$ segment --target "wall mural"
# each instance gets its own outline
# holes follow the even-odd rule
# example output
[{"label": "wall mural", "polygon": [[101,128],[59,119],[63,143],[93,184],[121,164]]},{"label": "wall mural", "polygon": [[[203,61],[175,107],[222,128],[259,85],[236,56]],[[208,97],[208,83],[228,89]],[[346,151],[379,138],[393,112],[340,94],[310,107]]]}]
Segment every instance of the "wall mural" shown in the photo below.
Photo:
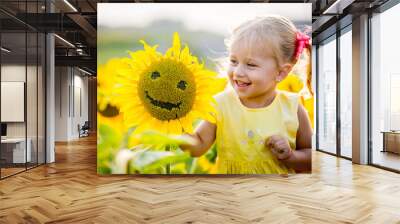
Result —
[{"label": "wall mural", "polygon": [[97,169],[99,174],[288,174],[302,172],[311,173],[311,142],[314,100],[311,85],[311,41],[309,37],[311,21],[311,4],[275,4],[255,3],[235,4],[228,3],[214,4],[181,3],[173,4],[128,4],[104,3],[98,5],[98,89],[97,93],[98,145]]}]

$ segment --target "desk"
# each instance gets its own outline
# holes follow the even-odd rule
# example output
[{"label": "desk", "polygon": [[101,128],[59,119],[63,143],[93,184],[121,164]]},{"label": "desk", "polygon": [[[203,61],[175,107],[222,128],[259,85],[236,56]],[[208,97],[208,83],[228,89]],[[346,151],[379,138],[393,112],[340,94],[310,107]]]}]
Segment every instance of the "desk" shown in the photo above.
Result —
[{"label": "desk", "polygon": [[383,152],[390,152],[400,154],[400,132],[398,131],[385,131],[380,133],[383,133]]},{"label": "desk", "polygon": [[[32,142],[30,138],[27,138],[27,143],[28,141],[26,153],[25,155],[25,138],[7,138],[5,139],[1,139],[1,143],[2,157],[5,158],[7,162],[12,163],[20,163],[31,162],[31,146]],[[10,158],[6,158],[2,155],[4,154],[8,157],[10,157]],[[11,153],[12,155],[12,160],[11,160]],[[27,159],[27,161],[24,160]]]}]

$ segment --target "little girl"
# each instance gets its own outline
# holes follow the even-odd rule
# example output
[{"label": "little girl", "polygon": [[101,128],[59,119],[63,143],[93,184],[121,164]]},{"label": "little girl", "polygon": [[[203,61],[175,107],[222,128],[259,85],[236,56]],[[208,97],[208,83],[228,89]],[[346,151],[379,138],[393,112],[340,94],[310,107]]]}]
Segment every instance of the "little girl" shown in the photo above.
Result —
[{"label": "little girl", "polygon": [[228,75],[231,87],[223,92],[215,96],[216,102],[216,123],[202,121],[193,135],[189,135],[195,144],[181,145],[181,149],[190,151],[191,155],[197,157],[203,155],[215,141],[218,152],[216,164],[218,173],[225,174],[268,174],[275,173],[280,174],[293,173],[297,171],[309,172],[311,168],[311,148],[312,128],[306,111],[299,101],[300,96],[275,89],[277,84],[285,78],[292,69],[305,45],[309,45],[307,36],[298,32],[292,22],[281,16],[267,16],[246,22],[235,29],[228,44],[230,63],[228,67]]}]

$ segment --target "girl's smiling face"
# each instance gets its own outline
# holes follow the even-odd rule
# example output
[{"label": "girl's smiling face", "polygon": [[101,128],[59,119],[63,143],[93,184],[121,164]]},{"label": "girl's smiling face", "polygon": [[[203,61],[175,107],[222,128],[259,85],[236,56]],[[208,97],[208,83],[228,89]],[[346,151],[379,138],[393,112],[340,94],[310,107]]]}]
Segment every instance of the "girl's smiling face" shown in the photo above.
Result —
[{"label": "girl's smiling face", "polygon": [[274,91],[277,83],[277,79],[280,80],[280,72],[278,68],[277,62],[274,57],[260,49],[256,49],[247,47],[240,46],[240,44],[236,44],[231,47],[229,58],[230,62],[228,69],[228,76],[231,84],[241,100],[262,97],[269,94]]}]

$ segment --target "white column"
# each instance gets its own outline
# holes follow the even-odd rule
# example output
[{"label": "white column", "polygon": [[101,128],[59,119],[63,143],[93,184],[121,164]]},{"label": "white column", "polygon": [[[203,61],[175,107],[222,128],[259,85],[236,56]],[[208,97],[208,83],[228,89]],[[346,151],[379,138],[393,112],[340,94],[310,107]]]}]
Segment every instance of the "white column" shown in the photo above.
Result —
[{"label": "white column", "polygon": [[55,68],[55,55],[54,51],[55,46],[54,41],[54,34],[47,34],[46,39],[46,59],[47,63],[46,72],[46,115],[47,115],[46,120],[46,146],[47,144],[46,153],[46,163],[51,163],[55,161],[55,148],[54,144],[55,126]]},{"label": "white column", "polygon": [[[55,127],[55,45],[54,34],[50,33],[46,35],[46,163],[50,163],[55,162],[55,147],[54,143]],[[46,1],[47,12],[54,12],[54,6],[50,1]]]},{"label": "white column", "polygon": [[352,93],[353,97],[352,104],[352,159],[354,163],[361,164],[368,164],[368,75],[368,42],[367,38],[368,34],[368,15],[361,15],[361,16],[353,20],[352,29],[353,32],[352,37],[352,68],[353,72],[352,87]]}]

